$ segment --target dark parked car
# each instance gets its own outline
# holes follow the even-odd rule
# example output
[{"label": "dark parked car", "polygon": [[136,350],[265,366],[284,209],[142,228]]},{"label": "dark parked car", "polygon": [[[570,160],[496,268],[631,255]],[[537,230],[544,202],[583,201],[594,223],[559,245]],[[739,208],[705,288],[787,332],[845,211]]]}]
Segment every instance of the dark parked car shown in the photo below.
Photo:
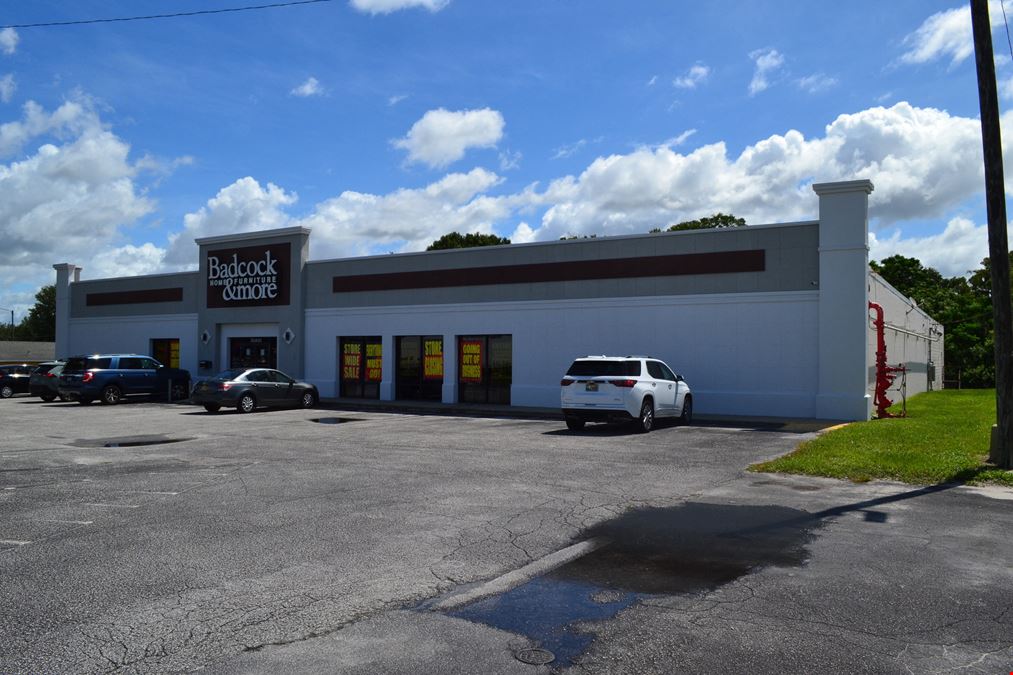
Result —
[{"label": "dark parked car", "polygon": [[29,364],[17,364],[13,365],[6,365],[0,366],[0,398],[9,398],[17,393],[27,393],[29,390],[29,380],[31,372],[34,366]]},{"label": "dark parked car", "polygon": [[63,361],[50,361],[39,364],[31,373],[29,383],[29,392],[31,396],[37,396],[49,403],[58,397],[62,400],[67,400],[58,393],[58,378],[64,365]]},{"label": "dark parked car", "polygon": [[184,399],[189,389],[190,376],[187,370],[164,366],[156,360],[148,356],[132,354],[109,354],[105,355],[76,356],[68,358],[59,377],[58,394],[86,405],[99,398],[104,404],[116,404],[126,396],[147,395],[156,398]]},{"label": "dark parked car", "polygon": [[217,412],[223,407],[236,407],[240,413],[249,413],[259,406],[268,407],[281,406],[311,408],[319,401],[318,391],[314,385],[298,381],[277,370],[261,368],[240,368],[223,371],[211,378],[198,382],[191,393],[191,402],[201,405],[209,412]]}]

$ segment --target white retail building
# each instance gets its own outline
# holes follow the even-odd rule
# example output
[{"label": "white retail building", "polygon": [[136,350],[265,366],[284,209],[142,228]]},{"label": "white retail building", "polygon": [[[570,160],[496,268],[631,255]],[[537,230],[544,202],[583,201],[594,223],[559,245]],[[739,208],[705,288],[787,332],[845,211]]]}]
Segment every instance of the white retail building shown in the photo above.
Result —
[{"label": "white retail building", "polygon": [[121,352],[149,353],[168,364],[187,368],[196,379],[229,367],[265,364],[316,384],[322,397],[498,403],[520,406],[559,407],[559,380],[575,356],[647,354],[664,360],[692,385],[697,413],[856,420],[870,417],[875,376],[875,339],[868,304],[871,299],[884,307],[890,363],[907,365],[907,394],[942,386],[942,327],[868,269],[868,197],[873,184],[859,180],[813,185],[820,202],[816,221],[315,261],[308,259],[309,229],[291,228],[199,239],[199,271],[97,280],[80,280],[80,268],[68,262],[54,266],[57,271],[57,355]]}]

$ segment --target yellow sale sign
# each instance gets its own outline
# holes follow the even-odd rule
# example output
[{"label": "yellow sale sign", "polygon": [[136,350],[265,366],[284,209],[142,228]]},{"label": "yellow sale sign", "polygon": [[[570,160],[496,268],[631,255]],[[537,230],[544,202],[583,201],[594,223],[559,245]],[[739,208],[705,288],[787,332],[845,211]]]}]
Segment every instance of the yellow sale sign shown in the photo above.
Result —
[{"label": "yellow sale sign", "polygon": [[424,379],[435,380],[443,379],[443,345],[442,340],[425,340],[423,344],[423,375]]},{"label": "yellow sale sign", "polygon": [[349,380],[358,380],[360,377],[362,364],[361,345],[357,343],[346,343],[343,348],[342,353],[342,379]]},{"label": "yellow sale sign", "polygon": [[368,343],[366,346],[366,381],[373,382],[379,382],[382,378],[382,344],[378,343]]},{"label": "yellow sale sign", "polygon": [[462,382],[481,383],[482,379],[482,357],[483,341],[462,340],[461,344],[460,363],[460,379]]}]

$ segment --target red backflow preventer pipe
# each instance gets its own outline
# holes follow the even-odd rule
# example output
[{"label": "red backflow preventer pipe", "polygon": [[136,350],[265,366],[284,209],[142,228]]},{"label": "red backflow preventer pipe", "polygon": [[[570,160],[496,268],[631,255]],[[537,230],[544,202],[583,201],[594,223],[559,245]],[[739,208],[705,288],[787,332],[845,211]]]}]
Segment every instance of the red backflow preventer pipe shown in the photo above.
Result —
[{"label": "red backflow preventer pipe", "polygon": [[903,372],[907,369],[903,366],[888,366],[886,360],[885,325],[883,307],[877,303],[869,302],[869,308],[875,311],[876,317],[874,324],[877,334],[876,369],[876,383],[874,401],[877,411],[877,418],[884,418],[897,417],[886,410],[894,403],[887,396],[887,392],[896,377],[896,373]]}]

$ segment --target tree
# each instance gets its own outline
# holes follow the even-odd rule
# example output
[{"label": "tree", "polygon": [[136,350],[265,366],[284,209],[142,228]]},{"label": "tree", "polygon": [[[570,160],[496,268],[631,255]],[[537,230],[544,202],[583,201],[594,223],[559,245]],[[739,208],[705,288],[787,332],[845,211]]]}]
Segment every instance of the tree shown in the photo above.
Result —
[{"label": "tree", "polygon": [[711,216],[694,220],[684,221],[670,226],[666,231],[678,231],[703,229],[738,227],[745,226],[747,222],[742,218],[738,218],[730,214],[724,214],[719,212]]},{"label": "tree", "polygon": [[17,331],[19,339],[30,341],[53,341],[55,337],[56,296],[55,285],[48,285],[42,287],[35,295],[36,302],[18,326]]},{"label": "tree", "polygon": [[426,251],[453,249],[488,246],[507,244],[511,243],[509,239],[500,237],[493,234],[469,233],[462,235],[455,231],[442,236],[427,247]]},{"label": "tree", "polygon": [[879,262],[871,261],[870,266],[873,270],[885,279],[895,288],[906,296],[911,297],[931,291],[935,287],[943,283],[944,279],[940,273],[934,269],[924,267],[919,260],[899,255],[893,255]]}]

